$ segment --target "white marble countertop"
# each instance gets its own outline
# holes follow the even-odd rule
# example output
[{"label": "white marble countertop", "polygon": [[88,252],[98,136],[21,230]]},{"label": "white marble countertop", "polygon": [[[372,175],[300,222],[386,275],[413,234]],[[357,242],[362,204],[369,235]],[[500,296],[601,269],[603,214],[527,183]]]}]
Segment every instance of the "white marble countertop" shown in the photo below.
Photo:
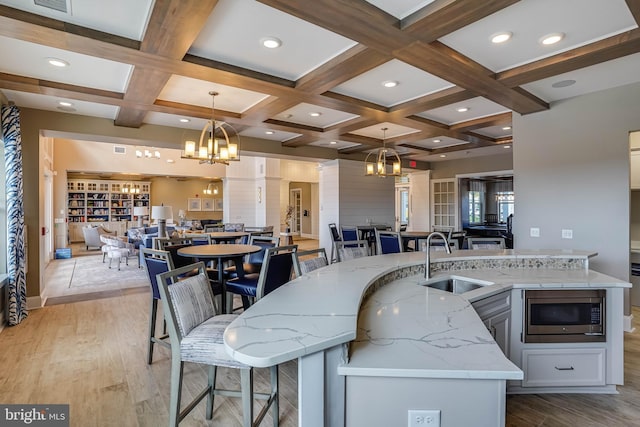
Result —
[{"label": "white marble countertop", "polygon": [[[363,295],[370,284],[383,275],[401,268],[424,263],[424,252],[407,253],[367,257],[328,266],[296,279],[278,289],[259,301],[235,320],[225,331],[224,340],[227,350],[232,357],[251,366],[267,367],[355,340],[357,335],[357,322]],[[484,280],[494,284],[461,295],[443,294],[446,300],[425,301],[416,299],[421,305],[416,311],[427,310],[444,312],[458,309],[469,312],[457,320],[462,326],[454,331],[446,328],[438,333],[444,339],[449,334],[452,340],[493,341],[469,303],[512,287],[583,287],[587,286],[630,287],[629,283],[592,271],[583,270],[513,269],[495,270],[468,270],[433,274],[445,276],[451,274]],[[450,255],[443,253],[432,253],[432,260],[509,257],[513,258],[524,257],[590,258],[594,252],[560,250],[556,251],[490,251],[456,251]],[[415,285],[414,292],[430,295],[437,292],[400,280],[379,289],[373,296],[377,300],[388,292],[403,292]],[[517,373],[507,364],[499,365],[492,372],[505,378]],[[460,359],[458,376],[466,370],[468,375],[490,375],[465,364]],[[485,345],[489,359],[494,351],[500,351],[496,344]],[[434,369],[422,366],[423,375],[436,375]],[[476,358],[475,353],[466,351],[466,359]],[[403,316],[398,316],[399,321],[408,320]]]}]

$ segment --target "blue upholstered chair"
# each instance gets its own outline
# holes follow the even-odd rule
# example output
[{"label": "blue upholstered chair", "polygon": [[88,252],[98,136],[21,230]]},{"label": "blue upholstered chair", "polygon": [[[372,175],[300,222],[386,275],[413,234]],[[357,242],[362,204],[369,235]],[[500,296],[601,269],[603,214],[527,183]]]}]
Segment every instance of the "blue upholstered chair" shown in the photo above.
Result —
[{"label": "blue upholstered chair", "polygon": [[[260,251],[247,255],[243,263],[243,268],[244,274],[260,273],[261,268],[264,260],[265,253],[268,248],[272,248],[278,246],[280,241],[280,237],[256,236],[251,235],[249,238],[248,244],[262,247]],[[235,265],[225,269],[225,277],[229,279],[238,277]]]},{"label": "blue upholstered chair", "polygon": [[[228,314],[218,315],[206,272],[204,262],[194,264],[158,275],[159,288],[172,349],[170,402],[170,413],[169,426],[178,427],[179,422],[205,397],[207,397],[206,418],[210,421],[213,416],[214,396],[218,394],[242,398],[243,426],[258,426],[271,407],[274,427],[278,427],[279,411],[278,388],[278,369],[277,365],[270,368],[271,387],[270,393],[253,393],[253,368],[235,360],[228,355],[223,342],[224,331],[238,315]],[[205,388],[181,411],[181,398],[183,374],[183,367],[185,362],[209,365],[208,382]],[[240,390],[223,390],[216,388],[216,375],[217,367],[240,369]],[[267,400],[266,404],[254,421],[253,416],[253,398]],[[182,279],[180,275],[197,268],[198,274]]]},{"label": "blue upholstered chair", "polygon": [[293,255],[297,250],[297,245],[284,246],[269,248],[265,251],[264,259],[260,273],[250,273],[243,276],[234,278],[226,281],[226,291],[241,296],[245,310],[250,306],[253,300],[258,300],[272,291],[291,280],[294,261],[293,260]]},{"label": "blue upholstered chair", "polygon": [[336,224],[334,223],[330,223],[328,224],[331,236],[332,242],[330,261],[332,263],[337,261],[335,243],[342,240],[342,238]]},{"label": "blue upholstered chair", "polygon": [[360,240],[361,238],[358,231],[357,227],[353,226],[341,226],[341,236],[343,241],[349,241]]},{"label": "blue upholstered chair", "polygon": [[142,248],[141,251],[141,256],[143,260],[143,264],[148,276],[151,289],[151,303],[150,310],[148,354],[147,361],[148,365],[152,363],[154,344],[158,343],[165,346],[170,347],[169,343],[165,339],[169,337],[166,333],[166,324],[162,335],[156,338],[156,330],[158,301],[160,297],[159,289],[157,279],[157,275],[168,271],[173,270],[173,265],[168,252],[164,251]]},{"label": "blue upholstered chair", "polygon": [[377,254],[382,255],[382,254],[401,253],[403,245],[401,237],[399,232],[390,231],[386,231],[375,229],[375,236],[376,242]]},{"label": "blue upholstered chair", "polygon": [[300,277],[302,275],[328,265],[329,264],[325,249],[321,247],[319,248],[302,251],[296,251],[293,256],[294,260],[294,270],[296,277]]}]

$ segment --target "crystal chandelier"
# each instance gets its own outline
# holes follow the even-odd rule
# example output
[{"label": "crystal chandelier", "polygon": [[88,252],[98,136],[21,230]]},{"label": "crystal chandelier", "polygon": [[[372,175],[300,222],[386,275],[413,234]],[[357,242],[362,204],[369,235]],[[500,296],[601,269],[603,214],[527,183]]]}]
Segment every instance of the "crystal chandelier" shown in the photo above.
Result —
[{"label": "crystal chandelier", "polygon": [[185,141],[184,151],[181,157],[185,159],[191,159],[198,160],[202,163],[214,164],[217,163],[228,165],[230,161],[236,161],[240,160],[239,145],[239,138],[238,134],[232,126],[225,122],[216,122],[215,117],[215,97],[220,94],[214,91],[208,92],[212,97],[212,112],[211,119],[207,121],[201,132],[198,146],[196,152],[196,142],[191,140]]},{"label": "crystal chandelier", "polygon": [[[385,127],[381,129],[383,132],[383,147],[369,153],[365,159],[365,176],[377,176],[381,177],[392,176],[401,176],[401,160],[395,149],[386,147],[386,131],[389,129]],[[387,171],[387,165],[391,165],[391,173]]]}]

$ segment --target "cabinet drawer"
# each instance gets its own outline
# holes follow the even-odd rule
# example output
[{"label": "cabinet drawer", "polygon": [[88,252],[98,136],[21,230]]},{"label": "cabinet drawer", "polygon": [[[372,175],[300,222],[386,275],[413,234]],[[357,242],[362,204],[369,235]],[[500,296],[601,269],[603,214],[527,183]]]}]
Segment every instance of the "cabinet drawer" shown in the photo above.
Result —
[{"label": "cabinet drawer", "polygon": [[524,374],[523,387],[566,386],[592,386],[605,384],[605,366],[606,348],[579,348],[581,349],[522,350],[522,367]]}]

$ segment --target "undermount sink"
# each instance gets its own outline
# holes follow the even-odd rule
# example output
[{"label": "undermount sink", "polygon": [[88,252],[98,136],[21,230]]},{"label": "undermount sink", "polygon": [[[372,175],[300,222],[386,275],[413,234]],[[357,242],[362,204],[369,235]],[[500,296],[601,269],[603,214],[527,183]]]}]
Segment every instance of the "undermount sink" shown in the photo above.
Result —
[{"label": "undermount sink", "polygon": [[438,277],[432,278],[420,284],[429,287],[453,293],[454,294],[461,294],[486,286],[490,285],[493,283],[479,280],[466,278],[458,276],[446,276],[442,277]]}]

